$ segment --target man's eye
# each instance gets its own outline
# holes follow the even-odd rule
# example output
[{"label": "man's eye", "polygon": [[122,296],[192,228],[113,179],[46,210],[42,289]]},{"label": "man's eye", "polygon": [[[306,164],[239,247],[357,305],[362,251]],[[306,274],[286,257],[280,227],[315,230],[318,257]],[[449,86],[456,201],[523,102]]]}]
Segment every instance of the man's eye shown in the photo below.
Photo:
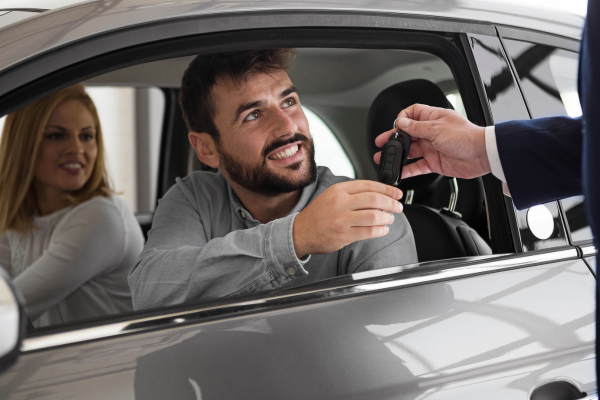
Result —
[{"label": "man's eye", "polygon": [[259,112],[257,111],[252,111],[245,119],[245,121],[248,121],[256,119],[259,117]]},{"label": "man's eye", "polygon": [[293,98],[289,98],[285,100],[283,106],[285,107],[289,107],[295,104],[295,100]]}]

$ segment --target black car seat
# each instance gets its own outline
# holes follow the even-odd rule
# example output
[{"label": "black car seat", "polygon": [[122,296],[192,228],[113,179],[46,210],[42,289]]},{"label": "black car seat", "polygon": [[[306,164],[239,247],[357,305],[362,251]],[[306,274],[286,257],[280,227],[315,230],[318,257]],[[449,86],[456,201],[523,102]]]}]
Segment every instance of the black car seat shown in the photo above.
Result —
[{"label": "black car seat", "polygon": [[[404,211],[414,233],[419,262],[466,256],[492,254],[491,249],[478,232],[466,223],[459,212],[441,208],[439,193],[450,193],[451,186],[448,178],[434,173],[401,180],[400,187],[405,194],[410,190],[415,191],[414,200],[421,204],[405,204]],[[419,103],[442,108],[453,108],[437,85],[427,80],[417,79],[396,84],[386,89],[378,95],[372,104],[368,114],[367,135],[369,154],[371,158],[380,149],[375,146],[374,139],[383,132],[388,130],[400,111],[415,103]],[[483,190],[480,180],[461,180],[460,192],[466,191],[467,196],[461,197],[463,210],[481,226],[482,212],[485,219],[485,207],[483,203]],[[377,165],[373,162],[374,167],[378,169]]]}]

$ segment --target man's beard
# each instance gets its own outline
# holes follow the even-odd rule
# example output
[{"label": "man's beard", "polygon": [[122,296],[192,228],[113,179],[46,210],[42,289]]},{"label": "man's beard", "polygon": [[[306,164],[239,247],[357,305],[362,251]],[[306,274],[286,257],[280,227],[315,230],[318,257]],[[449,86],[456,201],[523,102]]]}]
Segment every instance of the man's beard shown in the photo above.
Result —
[{"label": "man's beard", "polygon": [[[272,143],[263,150],[263,160],[252,166],[244,165],[235,160],[231,155],[226,152],[219,146],[219,150],[224,168],[227,172],[231,180],[246,189],[267,196],[276,196],[282,194],[289,193],[303,188],[309,185],[315,181],[317,176],[317,171],[314,154],[314,145],[313,140],[300,133],[296,133],[295,135],[287,139],[278,140]],[[305,176],[296,181],[284,176],[279,175],[268,167],[267,162],[267,154],[280,147],[297,141],[301,141],[301,145],[307,153],[307,157],[303,160],[297,162],[286,167],[291,170],[296,171],[300,169],[304,163],[308,163],[308,169]]]}]

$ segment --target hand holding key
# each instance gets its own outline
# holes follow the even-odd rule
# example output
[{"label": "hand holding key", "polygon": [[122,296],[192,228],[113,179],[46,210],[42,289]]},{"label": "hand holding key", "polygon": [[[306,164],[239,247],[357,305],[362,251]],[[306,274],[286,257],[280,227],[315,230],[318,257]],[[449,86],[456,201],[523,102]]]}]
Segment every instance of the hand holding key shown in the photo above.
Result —
[{"label": "hand holding key", "polygon": [[384,146],[381,153],[380,167],[378,177],[379,181],[387,185],[398,186],[402,175],[403,166],[407,159],[411,144],[411,138],[406,132],[396,130],[396,119],[393,124],[393,128],[394,132],[389,141]]},{"label": "hand holding key", "polygon": [[[401,179],[433,172],[449,176],[463,178],[474,178],[491,172],[485,144],[485,128],[473,124],[456,111],[419,104],[415,104],[400,112],[395,124],[396,128],[404,131],[411,136],[413,141],[407,158],[423,158],[412,164],[404,166]],[[394,133],[393,129],[378,136],[375,141],[377,147],[382,147]],[[376,163],[380,161],[381,151],[373,156]]]},{"label": "hand holding key", "polygon": [[389,231],[388,225],[392,224],[394,220],[394,213],[402,212],[402,204],[398,201],[402,196],[402,192],[398,189],[375,181],[355,180],[336,184],[328,188],[296,216],[293,229],[293,238],[296,254],[299,258],[309,254],[326,254],[338,250],[352,242],[385,236]]}]

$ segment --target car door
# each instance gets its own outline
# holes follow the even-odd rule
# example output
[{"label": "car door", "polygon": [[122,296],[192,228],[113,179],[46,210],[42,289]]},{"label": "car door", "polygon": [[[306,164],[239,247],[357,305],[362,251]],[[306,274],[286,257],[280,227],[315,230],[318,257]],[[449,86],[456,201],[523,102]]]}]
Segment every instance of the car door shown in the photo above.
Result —
[{"label": "car door", "polygon": [[[0,389],[3,398],[69,397],[100,398],[435,398],[528,398],[536,388],[555,382],[589,395],[595,390],[594,307],[595,279],[576,248],[568,244],[524,252],[519,221],[498,180],[489,175],[484,181],[493,255],[417,264],[335,278],[314,284],[275,292],[147,311],[45,329],[27,333],[16,362],[0,373]],[[0,73],[0,108],[4,114],[58,88],[129,65],[201,52],[268,46],[399,49],[431,52],[445,61],[452,70],[469,119],[483,126],[499,120],[496,103],[503,101],[515,106],[506,118],[527,118],[524,100],[493,25],[416,16],[384,15],[374,23],[371,15],[326,10],[305,12],[283,10],[275,14],[258,10],[249,16],[237,10],[228,14],[181,14],[179,19],[161,20],[159,11],[153,11],[154,20],[122,30],[111,27],[57,46]],[[60,18],[48,17],[49,32],[60,32],[63,38],[77,34],[77,27],[64,28],[60,21],[86,17],[98,24],[112,11],[108,3],[76,7]],[[497,72],[509,74],[508,85],[494,97],[486,83]],[[181,168],[181,160],[161,164],[161,179],[171,179],[173,168]],[[486,70],[480,59],[492,48],[498,70]],[[7,44],[4,52],[9,57],[16,44]],[[27,43],[33,54],[38,44]]]}]

